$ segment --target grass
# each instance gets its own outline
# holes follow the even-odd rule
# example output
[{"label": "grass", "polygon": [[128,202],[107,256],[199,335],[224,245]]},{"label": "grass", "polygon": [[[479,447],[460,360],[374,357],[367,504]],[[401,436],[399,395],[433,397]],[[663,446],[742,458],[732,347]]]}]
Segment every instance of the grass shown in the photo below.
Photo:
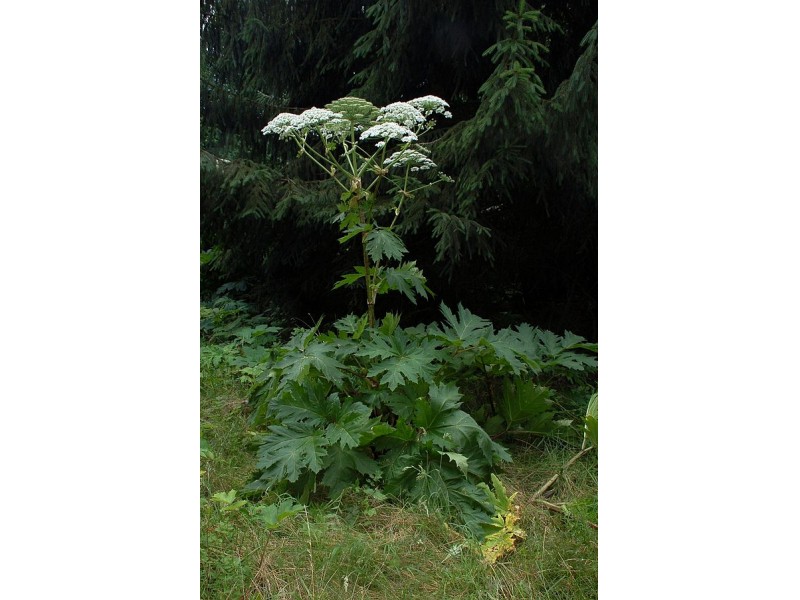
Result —
[{"label": "grass", "polygon": [[447,599],[591,599],[597,596],[597,531],[588,523],[597,523],[597,456],[593,450],[570,467],[558,481],[548,502],[565,506],[567,513],[552,512],[530,497],[575,454],[576,449],[552,441],[543,446],[512,446],[514,461],[500,477],[509,492],[519,492],[515,502],[521,507],[520,525],[527,533],[527,539],[511,554],[492,567],[483,563],[475,545],[422,507],[397,505],[377,499],[367,490],[349,490],[336,502],[310,507],[282,521],[275,529],[266,529],[245,510],[225,512],[211,498],[214,493],[242,489],[255,465],[254,453],[248,447],[244,390],[221,370],[205,370],[201,382],[201,430],[214,457],[202,460],[201,491],[201,597],[208,599],[312,599],[317,600],[442,598]]}]

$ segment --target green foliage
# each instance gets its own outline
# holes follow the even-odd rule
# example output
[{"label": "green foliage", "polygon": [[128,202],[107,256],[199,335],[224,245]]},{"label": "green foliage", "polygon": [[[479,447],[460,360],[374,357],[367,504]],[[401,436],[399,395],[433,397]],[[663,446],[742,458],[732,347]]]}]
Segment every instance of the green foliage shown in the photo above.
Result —
[{"label": "green foliage", "polygon": [[210,447],[208,441],[201,436],[200,445],[201,449],[200,450],[200,455],[201,459],[208,459],[210,460],[214,458],[214,454]]},{"label": "green foliage", "polygon": [[292,498],[286,498],[277,503],[267,504],[250,505],[250,515],[259,522],[259,524],[270,530],[278,527],[282,521],[304,511],[306,507],[296,503]]},{"label": "green foliage", "polygon": [[[459,305],[455,312],[442,304],[443,323],[407,328],[399,327],[399,319],[390,313],[375,327],[368,327],[365,317],[350,315],[336,322],[333,331],[319,332],[319,326],[295,331],[288,343],[273,349],[253,389],[252,425],[265,429],[255,440],[258,445],[257,477],[245,488],[248,493],[282,489],[306,500],[315,494],[337,497],[351,485],[379,486],[385,493],[427,505],[460,522],[475,536],[484,536],[495,515],[485,493],[477,485],[512,459],[505,448],[488,435],[551,433],[556,430],[553,390],[533,382],[536,377],[562,371],[594,370],[596,346],[568,332],[563,337],[525,325],[495,331],[491,323]],[[502,399],[495,404],[482,402],[474,393],[464,394],[486,379],[503,387]]]},{"label": "green foliage", "polygon": [[546,100],[544,85],[537,71],[546,64],[543,57],[548,49],[540,40],[559,30],[558,25],[540,11],[529,9],[523,0],[514,11],[507,11],[503,17],[507,33],[482,53],[496,67],[478,90],[479,104],[474,116],[452,128],[440,142],[443,165],[460,165],[454,201],[449,212],[456,215],[456,222],[439,210],[429,213],[429,221],[440,235],[437,247],[437,260],[444,260],[453,246],[461,249],[457,239],[476,240],[479,253],[488,255],[487,228],[476,221],[477,209],[485,195],[511,202],[518,181],[530,176],[531,156],[525,151],[531,137],[539,135],[544,125]]},{"label": "green foliage", "polygon": [[237,511],[244,507],[247,503],[247,501],[243,500],[236,501],[236,490],[231,490],[228,492],[219,492],[214,494],[211,499],[218,504],[223,512]]},{"label": "green foliage", "polygon": [[421,271],[416,265],[416,261],[402,263],[398,267],[384,268],[378,272],[378,287],[379,291],[394,290],[400,292],[414,304],[417,302],[417,296],[427,299],[432,292],[427,286],[427,280],[423,275]]},{"label": "green foliage", "polygon": [[[316,327],[296,330],[285,345],[271,348],[277,328],[259,322],[255,326],[247,304],[222,298],[202,308],[206,326],[204,337],[218,341],[201,346],[201,366],[205,369],[226,366],[251,386],[253,401],[251,422],[265,431],[251,440],[257,444],[257,478],[244,489],[250,495],[267,490],[287,490],[307,501],[314,493],[337,497],[350,486],[366,483],[441,512],[480,538],[495,517],[477,485],[511,459],[506,450],[491,437],[557,433],[552,390],[535,382],[535,378],[596,368],[596,345],[568,332],[563,337],[525,325],[495,331],[492,324],[460,305],[454,311],[442,304],[443,322],[403,329],[396,315],[387,314],[375,329],[368,326],[366,316],[349,315],[335,323],[333,331],[323,333]],[[498,400],[485,403],[476,394],[475,382],[497,382],[503,391]],[[201,439],[201,454],[210,451]],[[231,497],[228,510],[238,510]],[[229,496],[217,496],[217,504]]]},{"label": "green foliage", "polygon": [[236,370],[242,383],[253,384],[257,376],[262,373],[265,363],[270,359],[271,353],[270,348],[276,341],[281,328],[269,324],[274,317],[253,314],[252,307],[244,301],[236,300],[226,296],[220,296],[211,301],[201,304],[200,314],[201,320],[201,340],[200,357],[201,375],[213,368],[222,367]]},{"label": "green foliage", "polygon": [[201,346],[200,360],[201,372],[211,367],[218,367],[222,365],[230,366],[237,356],[235,345],[233,343],[224,345],[205,345]]},{"label": "green foliage", "polygon": [[366,238],[366,252],[373,261],[380,261],[383,257],[395,260],[401,260],[403,256],[408,252],[402,240],[394,233],[390,230],[385,228],[376,228],[369,232]]},{"label": "green foliage", "polygon": [[206,341],[214,343],[232,341],[238,346],[266,346],[277,340],[275,335],[281,328],[269,326],[270,318],[260,315],[254,315],[252,307],[248,303],[222,295],[200,305],[200,327],[201,335]]},{"label": "green foliage", "polygon": [[290,428],[279,426],[270,427],[271,433],[260,447],[258,455],[259,461],[257,467],[263,471],[262,478],[273,481],[278,481],[286,479],[291,482],[296,482],[302,471],[308,469],[317,474],[322,468],[322,460],[327,454],[326,447],[329,443],[324,433],[309,426],[295,425]]},{"label": "green foliage", "polygon": [[378,384],[385,385],[392,391],[407,382],[415,382],[423,381],[431,384],[435,370],[433,361],[437,359],[438,354],[435,343],[429,340],[413,338],[399,328],[393,330],[390,335],[374,335],[363,342],[362,348],[355,352],[357,356],[381,360],[373,364],[367,373],[368,378],[382,376]]},{"label": "green foliage", "polygon": [[[536,71],[537,67],[545,64],[543,56],[548,50],[546,46],[531,37],[545,35],[559,30],[558,25],[540,11],[529,9],[524,0],[520,0],[516,11],[508,11],[503,18],[508,34],[484,52],[496,67],[492,75],[478,90],[482,100],[473,124],[479,134],[489,128],[502,127],[507,130],[512,126],[522,127],[521,133],[532,134],[534,126],[540,123],[545,91],[543,83]],[[528,113],[529,119],[516,121],[513,116]]]},{"label": "green foliage", "polygon": [[322,342],[310,342],[311,336],[304,336],[307,344],[299,347],[293,347],[293,352],[287,353],[275,367],[284,370],[286,381],[293,381],[302,383],[310,373],[316,373],[339,385],[343,382],[343,371],[344,365],[335,358],[336,348]]},{"label": "green foliage", "polygon": [[536,385],[531,381],[519,378],[513,381],[506,377],[503,381],[502,397],[498,405],[498,414],[503,420],[506,432],[521,430],[527,433],[533,433],[546,434],[552,432],[555,428],[554,418],[555,414],[552,399],[553,391],[548,388]]},{"label": "green foliage", "polygon": [[597,178],[596,169],[586,169],[585,165],[597,166],[597,90],[598,78],[597,69],[598,61],[597,57],[598,29],[596,21],[580,42],[583,52],[577,60],[572,73],[569,78],[562,82],[556,90],[547,110],[547,152],[549,159],[560,166],[555,172],[559,184],[570,178],[579,190],[591,198],[597,198]]}]

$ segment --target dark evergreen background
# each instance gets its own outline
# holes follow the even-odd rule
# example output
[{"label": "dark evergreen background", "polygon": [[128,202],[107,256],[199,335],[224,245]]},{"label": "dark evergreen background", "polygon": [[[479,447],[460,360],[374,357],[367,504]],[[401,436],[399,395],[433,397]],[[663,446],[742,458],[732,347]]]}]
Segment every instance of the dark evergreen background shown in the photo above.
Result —
[{"label": "dark evergreen background", "polygon": [[327,0],[201,0],[201,247],[210,260],[202,269],[201,288],[206,298],[223,285],[263,309],[276,308],[305,323],[324,315],[326,320],[364,310],[358,290],[332,290],[334,282],[358,260],[358,248],[339,247],[337,227],[330,223],[338,194],[310,162],[295,158],[295,146],[259,132],[278,112],[298,112],[351,94],[380,105],[433,93],[449,102],[454,119],[439,124],[430,137],[433,160],[457,181],[409,205],[401,234],[437,297],[416,307],[399,297],[382,300],[381,310],[400,310],[406,325],[438,318],[438,302],[460,303],[499,326],[522,321],[556,331],[567,330],[597,340],[597,4],[581,0],[539,5],[508,1]]}]

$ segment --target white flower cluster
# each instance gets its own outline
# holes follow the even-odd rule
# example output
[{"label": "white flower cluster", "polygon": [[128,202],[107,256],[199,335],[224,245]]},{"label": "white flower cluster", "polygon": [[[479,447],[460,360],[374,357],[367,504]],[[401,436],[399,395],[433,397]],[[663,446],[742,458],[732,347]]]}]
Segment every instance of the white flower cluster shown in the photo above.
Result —
[{"label": "white flower cluster", "polygon": [[431,95],[427,95],[422,97],[411,100],[407,103],[409,104],[417,109],[427,117],[428,116],[434,113],[442,114],[445,118],[452,118],[452,114],[446,109],[449,108],[449,104],[439,97]]},{"label": "white flower cluster", "polygon": [[396,152],[384,161],[384,166],[397,167],[405,166],[409,164],[413,165],[410,170],[413,172],[437,168],[436,164],[421,152],[414,150],[407,149],[399,152]]},{"label": "white flower cluster", "polygon": [[311,108],[298,115],[287,113],[281,113],[274,118],[261,130],[264,135],[277,134],[282,139],[292,136],[304,136],[312,130],[325,139],[339,138],[339,142],[353,130],[357,131],[371,123],[377,122],[361,134],[359,139],[381,138],[375,146],[383,148],[389,138],[405,142],[414,142],[418,139],[415,131],[420,131],[425,128],[426,118],[435,113],[451,118],[451,113],[445,109],[449,107],[447,102],[435,96],[428,95],[405,102],[396,102],[379,109],[365,100],[347,97],[331,103],[330,107],[344,110],[347,114],[325,108]]},{"label": "white flower cluster", "polygon": [[275,133],[280,135],[282,139],[288,131],[293,128],[298,116],[290,113],[281,113],[275,117],[261,130],[264,135]]},{"label": "white flower cluster", "polygon": [[394,102],[380,109],[380,114],[376,121],[390,122],[394,122],[409,128],[414,128],[426,121],[425,116],[417,108],[406,102]]},{"label": "white flower cluster", "polygon": [[[315,127],[319,127],[329,133],[332,125],[342,121],[343,115],[326,109],[320,109],[315,107],[305,111],[299,115],[287,113],[281,113],[270,121],[262,130],[263,135],[275,133],[282,139],[294,133],[298,133],[305,132]],[[325,128],[326,124],[328,127],[327,131]]]},{"label": "white flower cluster", "polygon": [[373,138],[382,138],[382,140],[375,145],[379,148],[384,146],[387,139],[392,139],[399,140],[403,142],[413,142],[418,140],[416,134],[409,128],[394,122],[384,122],[373,126],[366,130],[361,134],[359,139],[362,140]]}]

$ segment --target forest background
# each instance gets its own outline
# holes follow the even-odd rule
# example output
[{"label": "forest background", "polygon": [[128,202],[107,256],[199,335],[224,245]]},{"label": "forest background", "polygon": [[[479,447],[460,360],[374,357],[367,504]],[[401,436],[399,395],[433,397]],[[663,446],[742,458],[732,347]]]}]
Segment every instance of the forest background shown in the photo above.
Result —
[{"label": "forest background", "polygon": [[566,329],[595,341],[597,331],[597,2],[558,3],[537,14],[529,3],[514,1],[441,3],[419,2],[247,2],[208,0],[201,2],[201,244],[205,261],[201,281],[204,297],[209,297],[222,285],[263,309],[272,308],[298,319],[337,318],[360,309],[360,291],[331,289],[358,259],[357,248],[340,248],[335,217],[339,193],[333,183],[291,145],[260,131],[278,113],[321,107],[345,95],[363,97],[378,106],[430,94],[446,99],[454,116],[426,136],[426,145],[441,170],[456,180],[407,201],[397,230],[437,298],[412,307],[404,298],[385,307],[403,313],[404,324],[429,322],[438,315],[439,302],[454,306],[459,302],[501,326],[526,321],[561,333]]}]

